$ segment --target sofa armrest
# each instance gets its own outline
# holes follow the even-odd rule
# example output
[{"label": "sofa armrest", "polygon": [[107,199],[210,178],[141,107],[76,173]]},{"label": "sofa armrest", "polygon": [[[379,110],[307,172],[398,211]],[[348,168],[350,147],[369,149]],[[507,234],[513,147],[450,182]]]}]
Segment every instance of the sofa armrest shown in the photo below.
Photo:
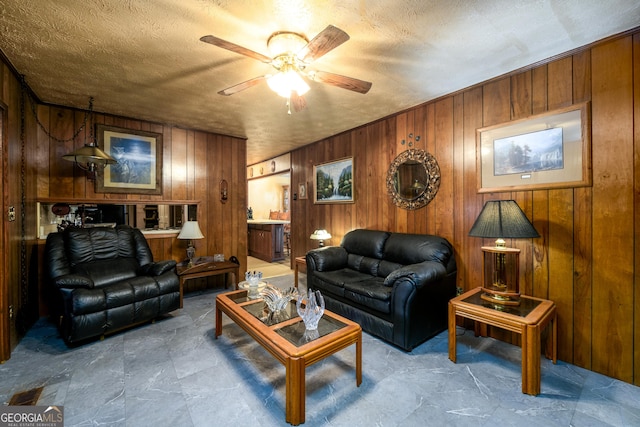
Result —
[{"label": "sofa armrest", "polygon": [[60,276],[54,279],[55,285],[59,288],[67,288],[71,289],[80,288],[85,288],[90,289],[94,288],[94,283],[92,279],[86,276],[75,274],[69,274],[67,275]]},{"label": "sofa armrest", "polygon": [[307,269],[318,271],[327,271],[336,270],[344,267],[347,265],[348,255],[345,249],[339,246],[332,246],[330,247],[325,247],[311,250],[306,254]]},{"label": "sofa armrest", "polygon": [[420,263],[408,265],[394,271],[387,276],[384,281],[385,286],[393,287],[397,280],[408,280],[414,283],[418,289],[429,283],[438,281],[445,278],[447,273],[445,266],[438,262],[432,261],[425,261]]},{"label": "sofa armrest", "polygon": [[159,276],[165,273],[174,269],[177,264],[175,260],[167,260],[163,261],[153,262],[141,266],[138,270],[138,275]]}]

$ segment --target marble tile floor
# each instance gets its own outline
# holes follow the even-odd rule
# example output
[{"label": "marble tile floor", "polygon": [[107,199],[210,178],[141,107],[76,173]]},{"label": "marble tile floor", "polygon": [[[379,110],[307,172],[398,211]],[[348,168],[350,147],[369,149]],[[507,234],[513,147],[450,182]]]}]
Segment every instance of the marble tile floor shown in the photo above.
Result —
[{"label": "marble tile floor", "polygon": [[[285,426],[285,368],[224,315],[222,337],[214,340],[215,296],[221,289],[186,295],[183,309],[154,322],[74,348],[67,348],[50,322],[43,318],[31,329],[12,354],[12,358],[0,367],[0,400],[6,405],[14,393],[44,385],[38,405],[64,405],[65,426]],[[520,348],[491,339],[474,337],[473,332],[458,329],[458,364],[448,360],[447,335],[445,331],[408,353],[363,333],[363,384],[356,388],[354,367],[355,345],[308,368],[306,372],[306,426],[553,426],[640,426],[640,388],[563,362],[554,365],[543,357],[541,394],[536,397],[521,394]]]}]

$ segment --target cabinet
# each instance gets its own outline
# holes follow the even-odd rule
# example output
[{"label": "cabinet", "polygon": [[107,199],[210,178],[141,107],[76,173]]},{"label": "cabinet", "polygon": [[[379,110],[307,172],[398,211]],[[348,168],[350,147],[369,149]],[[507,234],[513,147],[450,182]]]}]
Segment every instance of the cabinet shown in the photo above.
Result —
[{"label": "cabinet", "polygon": [[268,262],[279,261],[284,259],[283,231],[283,224],[248,224],[248,248],[249,256],[255,257]]}]

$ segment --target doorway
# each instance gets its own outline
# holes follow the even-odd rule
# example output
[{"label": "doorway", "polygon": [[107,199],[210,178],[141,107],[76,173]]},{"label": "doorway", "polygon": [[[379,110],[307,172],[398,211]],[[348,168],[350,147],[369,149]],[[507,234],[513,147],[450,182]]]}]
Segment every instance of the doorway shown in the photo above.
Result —
[{"label": "doorway", "polygon": [[252,238],[249,239],[249,253],[247,259],[247,271],[263,271],[263,277],[271,277],[293,273],[292,267],[290,240],[286,234],[290,234],[290,199],[291,177],[290,170],[279,173],[248,179],[247,205],[252,217],[248,219],[250,227],[262,224],[268,225],[274,222],[281,222],[283,226],[272,227],[283,235],[273,239],[283,247],[275,249],[281,255],[273,258],[258,255],[250,256],[256,252],[265,252],[263,251],[254,251],[251,245]]}]

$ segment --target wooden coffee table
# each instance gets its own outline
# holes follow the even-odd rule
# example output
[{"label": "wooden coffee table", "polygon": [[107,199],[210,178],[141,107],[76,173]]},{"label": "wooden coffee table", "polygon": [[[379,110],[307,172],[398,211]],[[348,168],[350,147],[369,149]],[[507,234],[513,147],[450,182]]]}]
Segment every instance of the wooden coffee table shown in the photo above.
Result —
[{"label": "wooden coffee table", "polygon": [[280,319],[270,318],[264,302],[260,299],[248,299],[246,289],[217,295],[216,300],[216,338],[222,334],[222,314],[223,312],[286,367],[286,421],[294,426],[305,422],[305,368],[353,344],[356,344],[356,385],[360,386],[362,379],[362,331],[359,325],[334,313],[325,310],[318,327],[318,337],[311,340],[305,332],[304,324],[296,312],[295,301],[291,302]]},{"label": "wooden coffee table", "polygon": [[501,306],[488,302],[481,298],[482,288],[479,287],[471,290],[449,301],[448,325],[449,349],[449,357],[451,361],[456,362],[456,316],[476,320],[475,335],[486,335],[486,324],[521,334],[522,350],[522,393],[533,395],[539,394],[541,377],[540,368],[541,340],[541,333],[547,325],[552,324],[551,360],[557,364],[557,318],[556,306],[552,301],[528,296],[521,296],[521,304],[517,306]]}]

